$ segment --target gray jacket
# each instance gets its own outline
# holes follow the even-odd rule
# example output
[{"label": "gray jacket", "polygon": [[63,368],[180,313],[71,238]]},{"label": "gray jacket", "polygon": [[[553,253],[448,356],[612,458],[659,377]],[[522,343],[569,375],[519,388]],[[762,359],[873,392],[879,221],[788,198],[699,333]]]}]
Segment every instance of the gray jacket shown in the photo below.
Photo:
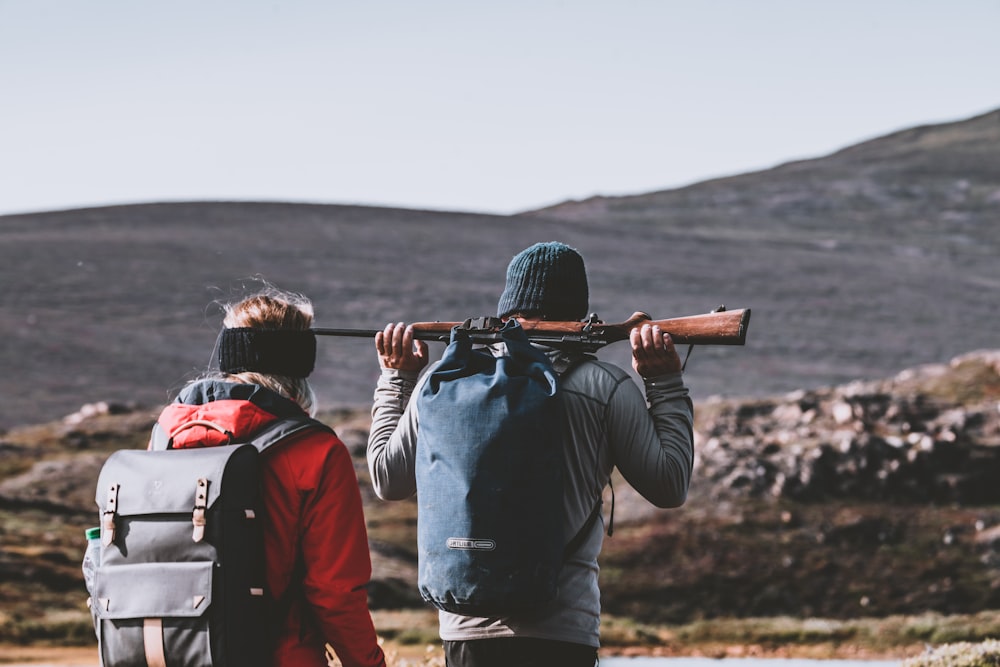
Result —
[{"label": "gray jacket", "polygon": [[[571,455],[566,457],[567,492],[564,507],[570,534],[577,534],[601,496],[615,466],[638,493],[658,507],[677,507],[685,502],[693,465],[693,409],[680,373],[645,379],[646,399],[628,373],[614,364],[594,360],[581,363],[559,380],[569,418]],[[600,596],[597,559],[604,538],[603,521],[595,522],[583,544],[567,562],[560,577],[558,600],[543,612],[527,618],[474,618],[439,612],[441,639],[462,640],[515,636],[536,637],[599,647]],[[417,374],[385,369],[377,383],[372,411],[372,424],[367,451],[369,470],[376,494],[384,500],[403,500],[416,493],[414,466],[419,422],[415,401],[409,400],[418,385]],[[565,353],[549,351],[557,371],[567,363]]]}]

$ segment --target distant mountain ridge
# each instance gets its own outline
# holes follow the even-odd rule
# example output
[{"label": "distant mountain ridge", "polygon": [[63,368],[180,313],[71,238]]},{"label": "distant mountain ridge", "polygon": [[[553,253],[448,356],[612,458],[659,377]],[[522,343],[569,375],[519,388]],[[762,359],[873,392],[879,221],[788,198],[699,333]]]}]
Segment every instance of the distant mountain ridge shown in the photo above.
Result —
[{"label": "distant mountain ridge", "polygon": [[[990,268],[1000,239],[996,216],[1000,203],[1000,109],[964,121],[906,129],[839,150],[825,157],[786,163],[771,169],[707,181],[682,188],[622,197],[596,197],[559,204],[527,213],[548,219],[647,222],[695,234],[812,242],[828,247],[854,243],[888,244],[887,251],[919,255],[961,255],[975,263],[974,268]],[[1000,286],[999,279],[987,282]]]},{"label": "distant mountain ridge", "polygon": [[[220,321],[214,302],[235,299],[248,278],[260,275],[283,288],[301,291],[315,300],[318,326],[378,328],[388,321],[457,320],[493,313],[509,257],[532,242],[558,239],[580,248],[588,263],[592,309],[607,321],[620,321],[639,309],[661,318],[705,312],[720,304],[754,309],[746,348],[695,348],[686,377],[694,395],[755,396],[887,376],[914,365],[940,362],[976,349],[1000,347],[995,301],[1000,282],[995,259],[1000,250],[1000,110],[963,121],[904,130],[821,157],[677,189],[627,197],[600,197],[511,216],[267,202],[197,202],[120,206],[0,217],[0,328],[3,332],[0,428],[53,419],[98,400],[158,405],[209,364]],[[367,404],[378,370],[370,340],[322,340],[314,381],[323,404]],[[628,365],[627,344],[603,350],[601,357]]]},{"label": "distant mountain ridge", "polygon": [[[988,224],[1000,203],[1000,109],[964,121],[906,129],[836,151],[825,157],[789,162],[770,169],[706,181],[681,188],[627,196],[608,197],[598,196],[526,212],[539,217],[576,221],[613,220],[645,221],[673,227],[685,226],[697,215],[699,233],[709,229],[735,230],[760,227],[772,232],[822,231],[826,234],[858,232],[854,227],[874,217],[883,222],[879,232],[895,232],[900,223],[917,223],[920,229],[941,222],[960,226],[975,238],[995,243],[1000,232]],[[837,216],[845,216],[837,226]]]},{"label": "distant mountain ridge", "polygon": [[[599,197],[565,203],[527,213],[542,219],[652,229],[665,236],[705,239],[711,243],[693,258],[677,252],[670,256],[694,276],[698,265],[711,260],[722,268],[738,264],[747,270],[737,278],[737,300],[755,306],[756,341],[788,351],[795,358],[773,363],[786,366],[831,361],[832,366],[870,378],[869,370],[893,358],[897,368],[943,360],[963,351],[1000,346],[996,300],[1000,282],[997,258],[1000,254],[1000,109],[962,121],[910,128],[852,146],[824,157],[787,163],[771,169],[713,180],[682,188],[623,197]],[[841,382],[849,378],[831,368]]]}]

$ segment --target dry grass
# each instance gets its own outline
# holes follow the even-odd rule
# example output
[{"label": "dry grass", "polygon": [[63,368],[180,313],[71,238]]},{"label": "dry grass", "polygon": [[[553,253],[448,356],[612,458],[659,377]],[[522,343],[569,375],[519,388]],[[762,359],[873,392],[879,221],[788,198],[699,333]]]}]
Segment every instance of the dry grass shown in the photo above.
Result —
[{"label": "dry grass", "polygon": [[[872,660],[906,660],[904,667],[997,667],[1000,663],[1000,645],[994,637],[1000,634],[1000,611],[966,616],[923,615],[848,620],[777,618],[747,619],[726,619],[671,626],[655,626],[609,616],[602,621],[602,655],[701,656],[719,658],[751,657]],[[373,616],[389,667],[444,667],[443,653],[437,634],[435,613],[427,610],[374,612]],[[24,646],[0,644],[0,663],[84,664],[96,650],[91,641],[83,646],[61,648],[40,644]]]},{"label": "dry grass", "polygon": [[993,639],[978,643],[961,642],[932,648],[917,656],[908,659],[903,663],[903,667],[997,667],[1000,663],[1000,640]]}]

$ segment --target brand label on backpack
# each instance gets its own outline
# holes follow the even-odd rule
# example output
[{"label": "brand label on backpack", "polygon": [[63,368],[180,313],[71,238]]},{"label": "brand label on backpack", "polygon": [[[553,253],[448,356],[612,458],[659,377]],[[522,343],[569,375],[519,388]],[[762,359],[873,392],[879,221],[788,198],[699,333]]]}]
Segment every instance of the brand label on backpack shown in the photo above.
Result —
[{"label": "brand label on backpack", "polygon": [[492,551],[496,548],[496,544],[495,540],[451,537],[445,542],[449,549],[484,551]]}]

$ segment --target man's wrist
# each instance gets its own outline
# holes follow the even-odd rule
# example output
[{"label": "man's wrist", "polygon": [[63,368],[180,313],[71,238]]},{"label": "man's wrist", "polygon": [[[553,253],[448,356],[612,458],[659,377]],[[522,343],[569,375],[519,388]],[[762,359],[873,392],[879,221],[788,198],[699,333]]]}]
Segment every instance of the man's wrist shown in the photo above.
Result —
[{"label": "man's wrist", "polygon": [[683,385],[683,371],[678,371],[672,373],[660,374],[653,376],[643,378],[646,389],[672,389]]},{"label": "man's wrist", "polygon": [[382,376],[388,379],[397,379],[410,382],[415,384],[419,378],[420,372],[418,371],[414,371],[390,368],[382,367]]}]

